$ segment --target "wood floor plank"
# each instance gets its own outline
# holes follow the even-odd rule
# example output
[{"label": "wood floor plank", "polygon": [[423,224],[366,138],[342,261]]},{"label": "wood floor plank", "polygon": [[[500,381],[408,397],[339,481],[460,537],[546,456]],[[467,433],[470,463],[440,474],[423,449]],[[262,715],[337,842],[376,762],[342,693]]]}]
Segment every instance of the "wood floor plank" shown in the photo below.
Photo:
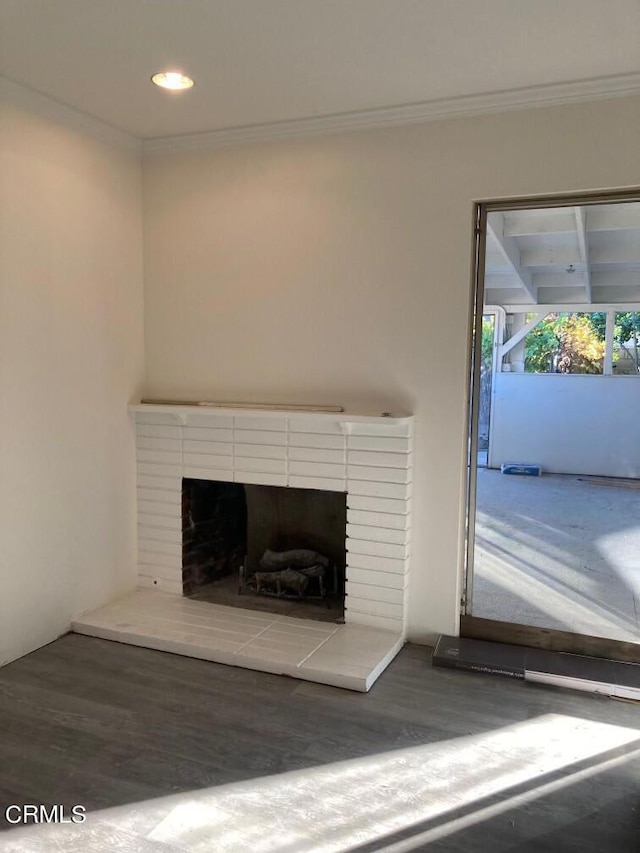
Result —
[{"label": "wood floor plank", "polygon": [[[372,850],[495,851],[579,851],[589,853],[636,853],[640,848],[638,791],[640,787],[640,715],[637,705],[484,675],[432,668],[427,648],[406,646],[368,695],[72,634],[0,670],[0,813],[9,802],[84,804],[88,810],[87,824],[75,827],[3,828],[0,849],[15,853],[56,850],[65,853],[109,850],[146,853],[200,853],[207,850],[341,851],[343,823],[358,841],[349,845],[353,853]],[[621,745],[586,763],[585,775],[575,772],[581,763],[560,769],[557,787],[545,794],[539,770],[523,788],[528,801],[520,803],[507,779],[520,772],[519,751],[530,750],[527,734],[521,744],[516,733],[548,722],[552,730],[557,721],[622,738]],[[412,798],[412,785],[398,783],[381,768],[370,778],[362,768],[402,767],[423,752],[433,764],[433,793],[436,800],[443,785],[452,785],[452,802],[440,815],[392,832],[398,817],[423,805]],[[312,791],[313,810],[333,808],[334,822],[309,826],[307,841],[286,840],[297,810],[308,808],[296,798],[297,785]],[[173,827],[170,821],[186,795],[195,814],[213,815],[213,835],[206,840]],[[509,770],[491,798],[460,807],[468,790]],[[273,787],[276,806],[266,806],[265,826],[281,826],[282,838],[260,831],[259,802],[269,802]],[[486,760],[476,769],[465,764],[478,745]],[[374,841],[369,836],[378,811],[387,815]],[[596,748],[577,740],[576,754]],[[508,744],[496,754],[494,742]]]}]

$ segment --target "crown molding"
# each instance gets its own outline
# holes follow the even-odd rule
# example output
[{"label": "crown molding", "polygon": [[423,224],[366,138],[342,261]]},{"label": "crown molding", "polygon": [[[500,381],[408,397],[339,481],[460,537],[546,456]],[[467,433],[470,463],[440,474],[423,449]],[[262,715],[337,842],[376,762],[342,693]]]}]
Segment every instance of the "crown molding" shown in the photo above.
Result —
[{"label": "crown molding", "polygon": [[438,99],[393,107],[343,113],[303,119],[251,125],[183,135],[148,139],[142,142],[143,154],[150,154],[212,149],[246,143],[415,124],[452,118],[495,113],[519,109],[567,104],[581,101],[628,96],[640,94],[640,72],[587,79],[566,83],[550,84],[505,90],[482,94]]},{"label": "crown molding", "polygon": [[0,77],[0,99],[31,112],[74,131],[121,149],[135,153],[139,153],[141,149],[141,140],[57,100],[3,77]]},{"label": "crown molding", "polygon": [[146,155],[221,148],[247,143],[425,123],[432,121],[503,112],[511,110],[567,104],[583,101],[640,95],[640,72],[561,83],[512,89],[482,94],[439,99],[390,107],[268,123],[142,140],[48,96],[0,76],[0,98],[103,142],[133,152],[141,151]]}]

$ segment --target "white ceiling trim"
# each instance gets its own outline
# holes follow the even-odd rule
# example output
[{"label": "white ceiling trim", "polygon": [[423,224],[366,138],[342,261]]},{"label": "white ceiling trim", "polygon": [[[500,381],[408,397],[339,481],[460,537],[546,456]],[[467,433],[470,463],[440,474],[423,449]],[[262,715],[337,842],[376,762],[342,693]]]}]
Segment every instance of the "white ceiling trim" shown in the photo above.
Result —
[{"label": "white ceiling trim", "polygon": [[251,125],[191,134],[143,140],[143,153],[147,154],[209,149],[253,142],[413,124],[444,119],[500,112],[522,108],[558,105],[587,100],[628,96],[640,94],[640,73],[629,73],[563,83],[534,86],[475,95],[440,99],[393,107],[343,113],[318,117]]},{"label": "white ceiling trim", "polygon": [[140,152],[141,142],[138,138],[99,120],[61,102],[0,76],[0,99],[30,111],[44,118],[110,145],[134,152]]}]

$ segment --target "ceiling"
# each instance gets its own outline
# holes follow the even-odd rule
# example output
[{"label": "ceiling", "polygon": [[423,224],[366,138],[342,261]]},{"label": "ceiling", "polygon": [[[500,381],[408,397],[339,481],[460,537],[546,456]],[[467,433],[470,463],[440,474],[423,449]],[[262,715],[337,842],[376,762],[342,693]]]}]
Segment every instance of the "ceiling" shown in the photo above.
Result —
[{"label": "ceiling", "polygon": [[[415,0],[0,0],[0,75],[56,99],[135,136],[150,139],[345,113],[640,72],[640,3],[636,0]],[[178,95],[157,90],[148,80],[154,72],[169,68],[181,69],[196,79],[195,89]]]},{"label": "ceiling", "polygon": [[485,271],[485,304],[507,306],[540,304],[544,305],[602,303],[636,303],[640,301],[640,202],[499,212],[488,213]]}]

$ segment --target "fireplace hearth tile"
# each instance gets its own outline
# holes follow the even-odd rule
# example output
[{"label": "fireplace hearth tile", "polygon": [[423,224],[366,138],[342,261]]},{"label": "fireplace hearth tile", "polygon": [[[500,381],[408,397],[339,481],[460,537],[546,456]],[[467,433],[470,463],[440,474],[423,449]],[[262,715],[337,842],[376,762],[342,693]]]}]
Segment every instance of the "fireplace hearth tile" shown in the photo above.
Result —
[{"label": "fireplace hearth tile", "polygon": [[[317,623],[314,621],[311,626],[306,624],[312,620],[303,620],[296,618],[295,621],[305,623],[303,627],[288,625],[286,621],[278,621],[269,628],[269,636],[277,640],[289,643],[303,641],[307,639],[314,639],[318,642],[332,635],[338,626],[327,623]],[[315,629],[315,624],[326,625],[326,630]]]},{"label": "fireplace hearth tile", "polygon": [[102,608],[77,618],[71,626],[75,632],[144,647],[345,688],[365,693],[403,646],[400,633],[361,625],[335,625],[195,601],[152,590],[139,590]]},{"label": "fireplace hearth tile", "polygon": [[[236,657],[240,660],[245,659],[247,661],[251,660],[253,664],[252,668],[259,669],[261,664],[269,662],[277,663],[288,668],[298,668],[309,652],[302,651],[294,647],[282,648],[271,648],[256,641],[255,645],[251,643],[236,653]],[[283,674],[290,674],[287,671],[279,670]]]}]

